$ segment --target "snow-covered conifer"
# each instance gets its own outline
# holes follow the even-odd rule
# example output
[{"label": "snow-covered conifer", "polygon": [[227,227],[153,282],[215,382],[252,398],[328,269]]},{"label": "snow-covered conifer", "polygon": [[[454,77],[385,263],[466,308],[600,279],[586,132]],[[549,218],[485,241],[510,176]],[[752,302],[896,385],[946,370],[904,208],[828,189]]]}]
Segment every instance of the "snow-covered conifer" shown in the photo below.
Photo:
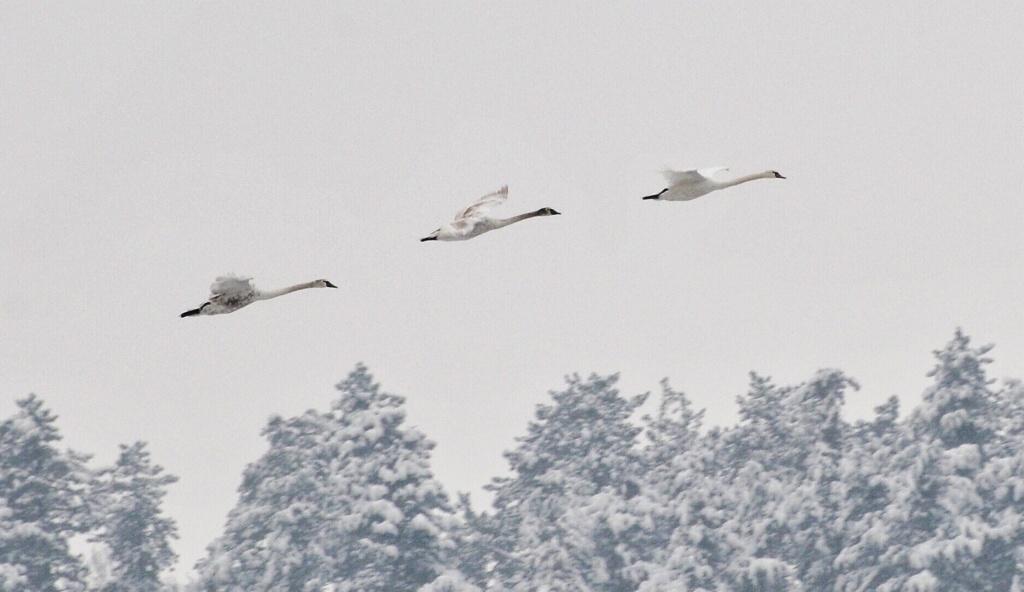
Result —
[{"label": "snow-covered conifer", "polygon": [[569,377],[566,390],[550,393],[555,404],[541,404],[516,448],[505,453],[513,473],[511,477],[496,479],[490,487],[495,493],[491,547],[496,568],[493,575],[497,585],[514,590],[622,590],[631,586],[626,569],[631,562],[631,551],[624,542],[630,531],[651,526],[630,506],[641,501],[635,489],[643,480],[641,459],[635,448],[639,427],[627,421],[647,395],[623,398],[614,387],[617,376],[593,376],[586,381],[577,376]]},{"label": "snow-covered conifer", "polygon": [[902,434],[888,463],[893,476],[887,480],[890,500],[862,541],[846,552],[845,561],[857,552],[874,560],[863,563],[854,583],[873,589],[894,591],[941,581],[941,589],[990,591],[1010,589],[1019,570],[1022,535],[1022,507],[1017,496],[1011,493],[1024,475],[1019,451],[1003,456],[1009,448],[1001,444],[999,409],[984,370],[990,346],[972,348],[969,338],[958,330],[950,343],[936,353],[937,365],[929,374],[935,381],[924,392],[922,403],[901,427]]},{"label": "snow-covered conifer", "polygon": [[840,517],[843,527],[843,546],[834,562],[836,573],[836,589],[845,590],[864,589],[879,578],[880,556],[886,552],[892,525],[885,514],[895,495],[906,485],[894,465],[894,458],[906,444],[904,432],[897,421],[899,416],[899,403],[895,395],[875,409],[875,418],[870,421],[860,421],[852,427],[845,454],[840,465],[840,472],[844,493]]},{"label": "snow-covered conifer", "polygon": [[834,576],[830,564],[841,547],[841,530],[837,527],[842,491],[839,469],[847,427],[839,416],[846,388],[857,386],[839,371],[822,370],[806,383],[795,387],[778,388],[768,379],[752,373],[750,391],[739,399],[742,424],[729,430],[712,430],[664,464],[669,470],[653,468],[651,474],[666,473],[652,489],[666,492],[666,503],[676,524],[666,546],[665,559],[650,566],[640,590],[650,592],[680,589],[796,590],[807,584],[813,589],[830,589]]},{"label": "snow-covered conifer", "polygon": [[644,454],[651,467],[656,470],[672,460],[689,454],[699,437],[704,414],[703,410],[695,411],[688,397],[682,392],[672,389],[666,378],[661,383],[662,391],[656,416],[644,415],[645,435],[648,441]]},{"label": "snow-covered conifer", "polygon": [[662,381],[662,391],[656,414],[643,416],[647,446],[642,451],[646,469],[640,494],[647,519],[652,527],[636,531],[629,541],[635,558],[631,570],[640,590],[645,592],[668,591],[678,589],[697,589],[713,584],[713,571],[710,565],[716,552],[709,537],[704,536],[705,528],[714,528],[701,513],[707,502],[706,496],[715,486],[712,454],[706,444],[715,437],[704,438],[699,434],[704,412],[695,410],[685,394],[670,388],[667,379]]},{"label": "snow-covered conifer", "polygon": [[359,364],[339,386],[340,396],[325,414],[311,410],[294,419],[272,418],[264,432],[271,445],[267,453],[245,470],[239,501],[230,514],[225,532],[210,548],[209,554],[198,567],[205,590],[286,591],[413,591],[434,581],[438,590],[445,581],[435,582],[446,570],[456,518],[441,484],[434,478],[429,465],[432,442],[416,429],[405,426],[404,398],[381,391],[364,366]]},{"label": "snow-covered conifer", "polygon": [[86,456],[67,450],[60,450],[56,444],[62,439],[55,424],[56,418],[34,394],[17,402],[18,410],[14,416],[0,423],[0,590],[7,592],[47,592],[84,590],[85,569],[78,557],[69,551],[69,540],[73,536],[89,529],[88,499],[91,476],[85,465]]},{"label": "snow-covered conifer", "polygon": [[101,592],[155,592],[161,588],[160,573],[170,567],[177,557],[170,546],[170,539],[177,537],[175,521],[163,515],[161,508],[166,486],[177,481],[177,477],[163,473],[162,467],[152,464],[144,442],[137,442],[131,445],[121,445],[119,456],[113,467],[101,470],[97,478],[96,505],[95,512],[98,530],[91,540],[104,544],[109,551],[110,571]]},{"label": "snow-covered conifer", "polygon": [[[752,375],[750,393],[740,400],[741,425],[725,434],[726,465],[739,469],[731,479],[728,472],[723,474],[729,487],[739,492],[740,500],[734,511],[739,518],[726,525],[726,533],[733,527],[735,540],[744,542],[736,548],[734,562],[746,568],[728,570],[734,586],[746,586],[759,581],[786,589],[801,585],[813,589],[832,589],[835,577],[832,564],[842,545],[841,514],[843,487],[839,469],[848,427],[839,416],[847,389],[858,386],[839,370],[821,370],[807,382],[795,387],[778,388],[762,377]],[[760,571],[748,571],[758,566]]]}]

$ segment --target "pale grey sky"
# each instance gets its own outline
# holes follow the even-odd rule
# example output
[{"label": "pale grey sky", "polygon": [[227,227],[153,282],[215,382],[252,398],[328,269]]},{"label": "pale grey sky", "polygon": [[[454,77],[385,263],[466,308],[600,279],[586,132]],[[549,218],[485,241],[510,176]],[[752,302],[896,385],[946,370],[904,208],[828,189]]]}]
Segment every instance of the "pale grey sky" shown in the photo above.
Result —
[{"label": "pale grey sky", "polygon": [[[474,491],[506,468],[502,457],[541,401],[571,373],[620,372],[626,394],[656,390],[662,376],[706,409],[710,424],[731,424],[750,369],[795,384],[822,367],[840,367],[863,384],[847,408],[857,418],[892,394],[916,405],[935,350],[960,326],[980,342],[996,342],[994,375],[1024,376],[1021,182],[1024,177],[1024,3],[881,2],[359,3],[8,2],[0,5],[0,217],[0,418],[13,414],[14,400],[35,391],[58,415],[66,445],[110,463],[120,443],[146,439],[157,462],[182,479],[171,488],[165,510],[179,522],[182,564],[189,568],[221,530],[245,465],[266,449],[259,433],[269,416],[327,408],[337,382],[362,360],[387,390],[408,397],[408,419],[438,443],[433,468],[451,491]],[[511,191],[498,216],[551,206],[564,215],[533,220],[462,243],[417,242],[462,207],[507,183]],[[325,277],[341,289],[305,291],[221,317],[179,319],[178,314],[203,302],[213,277],[233,270],[269,288]],[[775,168],[789,179],[757,181],[686,203],[641,202],[664,186],[658,169],[730,165],[735,175]]]}]

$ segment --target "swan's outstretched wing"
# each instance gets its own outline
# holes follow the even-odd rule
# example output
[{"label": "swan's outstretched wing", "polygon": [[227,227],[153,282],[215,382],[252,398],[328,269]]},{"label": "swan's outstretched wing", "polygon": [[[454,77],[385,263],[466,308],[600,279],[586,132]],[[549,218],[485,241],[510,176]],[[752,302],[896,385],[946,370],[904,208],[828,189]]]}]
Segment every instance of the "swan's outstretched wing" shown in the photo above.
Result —
[{"label": "swan's outstretched wing", "polygon": [[502,203],[507,199],[508,193],[508,186],[503,186],[500,190],[486,195],[481,198],[457,214],[455,218],[456,221],[470,217],[483,214]]},{"label": "swan's outstretched wing", "polygon": [[704,177],[709,179],[719,172],[729,170],[729,167],[725,166],[717,166],[715,167],[711,167],[699,169],[697,171],[700,175]]},{"label": "swan's outstretched wing", "polygon": [[211,296],[228,296],[240,294],[252,291],[254,289],[251,277],[243,277],[234,275],[218,276],[210,287]]},{"label": "swan's outstretched wing", "polygon": [[676,171],[668,169],[664,169],[662,173],[669,185],[697,183],[710,178],[718,172],[728,169],[730,167],[721,166],[682,171]]}]

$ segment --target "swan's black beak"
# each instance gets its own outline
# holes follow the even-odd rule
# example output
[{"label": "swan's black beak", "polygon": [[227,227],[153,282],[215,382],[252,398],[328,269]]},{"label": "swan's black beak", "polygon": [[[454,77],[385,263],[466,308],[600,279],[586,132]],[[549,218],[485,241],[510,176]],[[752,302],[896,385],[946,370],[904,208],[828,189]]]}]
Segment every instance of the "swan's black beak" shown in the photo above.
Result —
[{"label": "swan's black beak", "polygon": [[435,237],[427,237],[420,239],[420,242],[430,241],[433,240],[437,240],[437,238]]},{"label": "swan's black beak", "polygon": [[777,171],[773,171],[775,176],[775,178],[784,179],[786,179],[786,177],[785,177],[778,172]]},{"label": "swan's black beak", "polygon": [[329,288],[337,288],[337,286],[330,282],[325,280],[325,286]]}]

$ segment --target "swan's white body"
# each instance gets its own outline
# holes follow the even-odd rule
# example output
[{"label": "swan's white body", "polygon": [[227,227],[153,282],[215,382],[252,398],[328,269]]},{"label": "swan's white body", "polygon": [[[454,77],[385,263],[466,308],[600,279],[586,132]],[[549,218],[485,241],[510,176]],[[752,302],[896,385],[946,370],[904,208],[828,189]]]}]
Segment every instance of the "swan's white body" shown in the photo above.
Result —
[{"label": "swan's white body", "polygon": [[504,186],[498,191],[484,196],[457,214],[454,220],[443,225],[421,241],[439,240],[444,241],[451,241],[468,240],[489,231],[507,226],[516,222],[538,216],[556,215],[560,213],[550,208],[542,208],[536,211],[518,215],[507,219],[495,218],[486,215],[488,211],[501,204],[508,198],[508,187]]},{"label": "swan's white body", "polygon": [[233,312],[254,302],[273,298],[299,290],[310,288],[337,288],[331,282],[321,279],[276,290],[263,291],[255,287],[252,282],[252,278],[229,275],[217,277],[210,287],[211,294],[207,302],[197,308],[181,314],[183,318],[188,316],[224,314]]},{"label": "swan's white body", "polygon": [[778,178],[785,178],[776,171],[767,171],[724,181],[717,181],[712,178],[716,173],[728,169],[728,167],[711,167],[707,168],[684,171],[664,170],[663,173],[669,186],[657,194],[642,198],[669,201],[688,201],[705,195],[713,191],[726,188],[757,179]]}]

